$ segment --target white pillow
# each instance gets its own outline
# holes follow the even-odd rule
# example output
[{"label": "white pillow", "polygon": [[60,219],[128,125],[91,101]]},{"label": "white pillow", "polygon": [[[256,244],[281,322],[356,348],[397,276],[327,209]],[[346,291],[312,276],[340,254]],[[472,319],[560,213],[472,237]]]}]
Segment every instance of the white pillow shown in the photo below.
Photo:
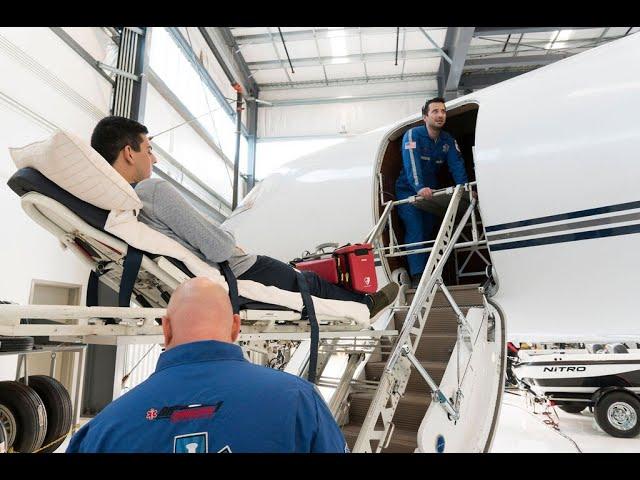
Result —
[{"label": "white pillow", "polygon": [[131,186],[127,182],[97,151],[78,137],[68,132],[58,130],[47,139],[19,148],[9,148],[14,163],[18,168],[33,167],[59,186],[80,199],[105,210],[141,210],[142,203]]}]

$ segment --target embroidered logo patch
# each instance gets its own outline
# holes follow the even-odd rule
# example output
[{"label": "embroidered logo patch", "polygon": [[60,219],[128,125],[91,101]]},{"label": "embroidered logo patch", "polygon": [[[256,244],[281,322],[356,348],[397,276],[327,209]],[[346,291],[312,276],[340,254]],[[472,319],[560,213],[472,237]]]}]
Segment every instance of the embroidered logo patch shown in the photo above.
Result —
[{"label": "embroidered logo patch", "polygon": [[412,142],[414,141],[405,143],[405,149],[415,149],[416,147],[416,142]]},{"label": "embroidered logo patch", "polygon": [[190,405],[179,405],[164,407],[158,412],[156,409],[150,409],[147,413],[147,419],[151,420],[158,419],[169,419],[172,423],[197,419],[212,418],[216,412],[220,409],[223,403],[222,400],[213,405],[194,404]]},{"label": "embroidered logo patch", "polygon": [[444,144],[443,147],[443,152],[446,153],[448,152],[450,147],[449,146],[448,144]]},{"label": "embroidered logo patch", "polygon": [[208,453],[208,432],[198,432],[200,433],[195,433],[177,436],[174,437],[174,453]]},{"label": "embroidered logo patch", "polygon": [[149,420],[154,420],[158,416],[158,412],[156,409],[152,408],[146,412],[146,419]]}]

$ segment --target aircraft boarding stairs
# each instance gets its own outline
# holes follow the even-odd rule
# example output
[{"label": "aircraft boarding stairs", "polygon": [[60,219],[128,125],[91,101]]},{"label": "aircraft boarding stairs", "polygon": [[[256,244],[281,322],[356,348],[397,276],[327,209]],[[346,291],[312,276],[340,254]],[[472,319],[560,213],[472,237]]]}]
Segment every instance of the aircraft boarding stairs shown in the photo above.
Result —
[{"label": "aircraft boarding stairs", "polygon": [[[467,248],[487,244],[477,232],[473,230],[473,241],[457,243],[468,221],[477,229],[475,214],[476,201],[472,194],[472,184],[440,190],[435,194],[450,196],[449,204],[436,240],[431,248],[428,263],[417,289],[402,288],[405,304],[393,307],[393,316],[386,327],[387,331],[395,327],[399,336],[385,336],[368,340],[363,337],[359,345],[346,346],[338,340],[332,345],[322,346],[323,360],[319,359],[318,384],[337,387],[330,401],[330,408],[342,428],[350,448],[355,452],[413,452],[417,447],[418,429],[431,402],[436,401],[449,413],[451,421],[456,421],[462,393],[458,388],[458,398],[448,398],[439,391],[438,387],[457,341],[471,349],[472,327],[466,323],[465,316],[470,307],[484,307],[482,289],[477,285],[445,286],[442,281],[442,269],[456,247]],[[347,367],[337,385],[327,381],[321,375],[328,356],[335,351],[349,352]],[[388,202],[381,218],[368,237],[367,242],[376,241],[390,218],[391,208],[406,201]],[[460,199],[467,193],[470,201],[460,206]],[[392,250],[384,255],[399,256]],[[463,207],[463,214],[459,214],[459,206]],[[416,368],[422,371],[411,375]],[[377,249],[385,253],[389,249]]]}]

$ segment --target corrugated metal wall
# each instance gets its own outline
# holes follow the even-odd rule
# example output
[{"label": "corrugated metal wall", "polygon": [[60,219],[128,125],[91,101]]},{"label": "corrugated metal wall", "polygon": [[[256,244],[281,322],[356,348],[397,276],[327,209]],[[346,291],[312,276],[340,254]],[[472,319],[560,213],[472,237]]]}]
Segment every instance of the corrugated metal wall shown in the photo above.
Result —
[{"label": "corrugated metal wall", "polygon": [[162,351],[162,346],[158,344],[153,345],[145,344],[136,344],[126,346],[124,365],[124,375],[129,375],[122,386],[122,394],[141,383],[149,377],[155,370],[158,359]]}]

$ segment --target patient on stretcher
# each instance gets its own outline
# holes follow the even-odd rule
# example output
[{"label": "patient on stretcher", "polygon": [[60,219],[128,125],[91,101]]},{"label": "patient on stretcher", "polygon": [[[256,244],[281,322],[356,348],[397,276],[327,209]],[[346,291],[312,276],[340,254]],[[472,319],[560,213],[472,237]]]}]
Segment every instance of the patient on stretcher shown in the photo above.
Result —
[{"label": "patient on stretcher", "polygon": [[[285,263],[267,256],[248,254],[236,245],[233,233],[225,230],[202,215],[167,181],[151,177],[152,166],[156,161],[147,135],[148,131],[145,126],[135,121],[121,117],[111,116],[100,121],[94,129],[91,139],[91,145],[128,183],[132,184],[143,206],[138,218],[144,224],[174,240],[212,267],[219,269],[219,262],[227,261],[237,280],[248,280],[294,292],[298,291],[296,272],[292,267]],[[327,282],[314,273],[306,271],[303,275],[307,281],[311,295],[318,298],[357,302],[368,307],[372,319],[395,301],[400,287],[395,283],[391,283],[372,295],[356,293]]]}]

